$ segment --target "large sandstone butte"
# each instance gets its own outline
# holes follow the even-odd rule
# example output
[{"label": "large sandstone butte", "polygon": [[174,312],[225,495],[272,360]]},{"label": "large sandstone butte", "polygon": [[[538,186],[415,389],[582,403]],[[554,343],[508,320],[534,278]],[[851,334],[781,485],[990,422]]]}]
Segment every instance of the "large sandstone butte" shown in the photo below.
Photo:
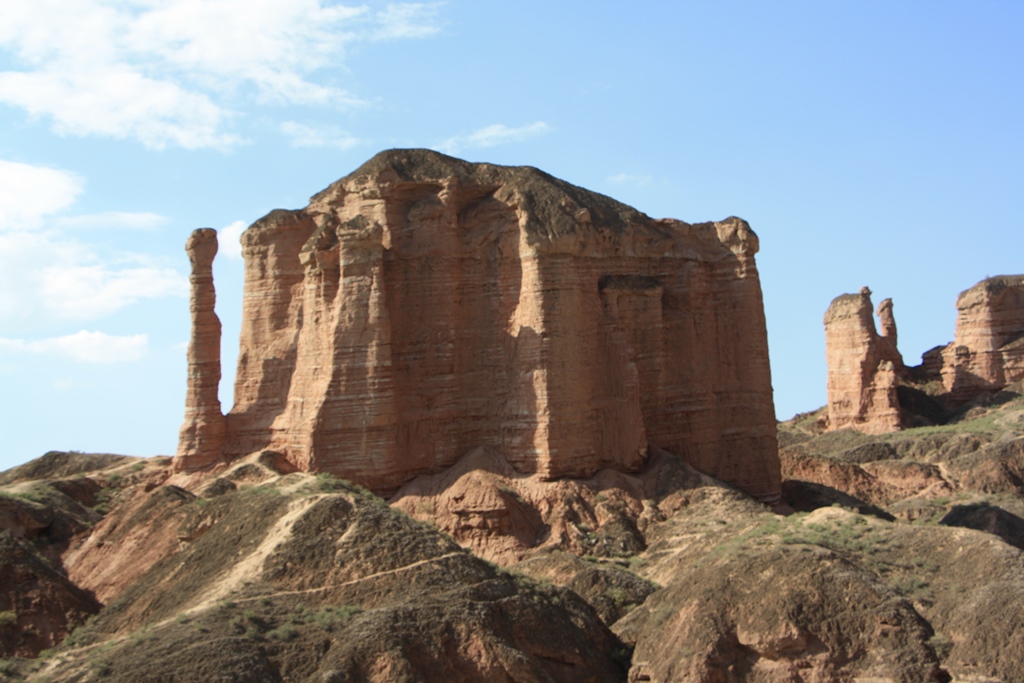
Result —
[{"label": "large sandstone butte", "polygon": [[[762,296],[754,256],[758,238],[742,219],[692,225],[676,220],[656,220],[607,197],[574,186],[529,167],[473,164],[425,150],[386,150],[312,198],[305,210],[275,210],[244,231],[241,240],[247,275],[234,407],[227,416],[219,462],[227,462],[263,449],[282,453],[297,469],[337,474],[377,491],[392,491],[417,476],[442,470],[481,445],[499,451],[519,471],[547,478],[585,477],[605,468],[639,470],[649,444],[683,455],[695,467],[765,500],[777,499],[781,487]],[[208,445],[183,438],[175,466],[187,471],[209,467]],[[211,375],[190,370],[190,397],[210,396],[206,406],[190,406],[183,435],[193,433],[189,421],[219,411],[214,395],[192,388]]]},{"label": "large sandstone butte", "polygon": [[[987,278],[959,295],[957,302],[958,315],[954,342],[925,352],[920,367],[906,368],[896,345],[896,327],[890,298],[883,301],[877,311],[882,329],[881,335],[875,329],[869,289],[864,286],[859,295],[845,294],[834,299],[825,315],[826,351],[828,366],[828,428],[833,430],[851,427],[863,432],[879,434],[895,431],[921,421],[919,396],[924,393],[931,397],[925,401],[933,411],[941,407],[952,411],[977,398],[1000,390],[1014,382],[1024,380],[1024,275]],[[901,405],[901,395],[904,401],[912,400],[919,405]]]}]

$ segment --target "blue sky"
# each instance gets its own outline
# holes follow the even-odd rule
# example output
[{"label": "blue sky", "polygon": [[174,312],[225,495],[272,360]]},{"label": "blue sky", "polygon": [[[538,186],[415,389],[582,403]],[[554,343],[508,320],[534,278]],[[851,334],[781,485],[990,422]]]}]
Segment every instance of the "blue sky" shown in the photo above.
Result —
[{"label": "blue sky", "polygon": [[740,215],[758,232],[777,415],[782,419],[825,403],[823,314],[833,296],[869,285],[879,299],[893,297],[902,353],[909,362],[953,337],[956,294],[986,276],[1024,272],[1024,40],[1024,4],[1017,2],[787,2],[469,2],[343,5],[321,0],[13,0],[0,4],[0,401],[4,434],[0,470],[57,448],[148,455],[173,453],[183,412],[188,314],[185,239],[195,227],[215,227],[224,238],[215,268],[219,311],[225,328],[223,402],[229,407],[241,306],[242,265],[236,249],[238,231],[273,208],[301,208],[312,195],[385,147],[430,147],[475,161],[531,165],[655,215],[695,222]]}]

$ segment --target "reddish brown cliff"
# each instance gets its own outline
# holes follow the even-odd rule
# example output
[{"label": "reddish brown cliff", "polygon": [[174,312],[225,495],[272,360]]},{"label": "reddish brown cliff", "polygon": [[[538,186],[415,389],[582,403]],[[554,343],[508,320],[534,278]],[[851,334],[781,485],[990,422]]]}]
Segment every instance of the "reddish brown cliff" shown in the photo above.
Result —
[{"label": "reddish brown cliff", "polygon": [[1010,383],[1024,378],[1024,275],[987,278],[960,294],[957,300],[958,314],[954,341],[942,350],[942,377],[945,388],[958,401],[968,400],[980,392],[999,389]]},{"label": "reddish brown cliff", "polygon": [[954,343],[926,351],[919,366],[906,368],[896,347],[897,332],[890,299],[883,300],[877,311],[882,332],[877,334],[871,314],[870,290],[864,287],[859,295],[844,294],[833,301],[825,316],[826,346],[828,365],[828,429],[853,428],[866,433],[886,433],[910,426],[944,423],[967,403],[1024,379],[1024,275],[988,278],[960,294],[957,301],[958,316]]},{"label": "reddish brown cliff", "polygon": [[767,500],[777,497],[780,488],[773,405],[761,293],[754,257],[759,242],[746,223],[738,219],[693,225],[673,220],[654,220],[629,207],[529,168],[473,164],[425,150],[394,150],[380,154],[315,197],[304,211],[275,211],[249,228],[242,237],[246,268],[244,315],[234,406],[228,417],[222,457],[227,461],[261,449],[279,451],[299,469],[330,472],[380,491],[393,490],[420,474],[440,471],[480,445],[501,452],[518,471],[548,478],[589,476],[600,469],[637,470],[650,443],[682,455],[694,466]]},{"label": "reddish brown cliff", "polygon": [[884,336],[877,333],[872,314],[871,291],[866,286],[857,294],[844,294],[833,300],[824,317],[828,371],[828,424],[830,429],[854,428],[867,433],[883,433],[898,430],[902,424],[897,393],[897,372],[903,368],[902,359],[895,345],[896,333],[891,300],[887,299],[879,306],[879,313],[883,326]]},{"label": "reddish brown cliff", "polygon": [[209,227],[193,231],[186,244],[186,249],[191,265],[191,298],[190,303],[191,323],[191,336],[188,351],[188,379],[186,396],[185,419],[180,431],[178,452],[175,464],[177,469],[192,470],[211,465],[221,459],[225,425],[218,394],[221,371],[220,357],[221,323],[214,310],[215,298],[212,270],[212,264],[218,248],[217,232]]}]

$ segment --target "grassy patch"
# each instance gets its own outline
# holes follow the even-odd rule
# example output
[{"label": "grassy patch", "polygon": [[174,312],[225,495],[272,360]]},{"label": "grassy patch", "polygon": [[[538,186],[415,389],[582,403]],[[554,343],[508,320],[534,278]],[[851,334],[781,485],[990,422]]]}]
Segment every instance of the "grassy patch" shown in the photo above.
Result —
[{"label": "grassy patch", "polygon": [[267,637],[274,640],[278,640],[287,642],[295,639],[298,635],[298,629],[292,624],[288,622],[277,627],[267,632]]},{"label": "grassy patch", "polygon": [[335,627],[346,623],[363,610],[360,607],[351,605],[331,606],[328,605],[323,607],[313,615],[313,620],[319,627],[328,632],[333,631]]},{"label": "grassy patch", "polygon": [[104,657],[98,657],[89,661],[89,669],[94,676],[99,677],[108,677],[112,672],[112,666],[109,660]]}]

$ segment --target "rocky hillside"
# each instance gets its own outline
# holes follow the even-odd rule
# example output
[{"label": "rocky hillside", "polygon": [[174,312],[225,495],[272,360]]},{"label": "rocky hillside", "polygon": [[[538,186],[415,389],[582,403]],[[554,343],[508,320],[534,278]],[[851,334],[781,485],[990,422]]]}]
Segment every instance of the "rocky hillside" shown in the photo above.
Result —
[{"label": "rocky hillside", "polygon": [[[290,473],[270,454],[239,461],[216,477],[173,475],[169,461],[54,453],[0,476],[4,551],[0,597],[1,673],[9,680],[62,681],[799,681],[1024,681],[1024,395],[1016,385],[969,406],[950,425],[883,435],[820,431],[821,410],[781,425],[785,502],[774,509],[695,471],[675,456],[658,452],[635,476],[605,471],[590,479],[537,483],[479,452],[444,477],[423,478],[387,502],[329,475]],[[502,562],[504,569],[480,559],[462,546]]]},{"label": "rocky hillside", "polygon": [[[477,558],[440,533],[387,506],[383,500],[328,475],[280,474],[258,462],[242,463],[194,493],[166,482],[169,462],[133,461],[77,475],[81,481],[96,483],[106,499],[60,556],[44,557],[50,538],[13,525],[3,533],[4,542],[23,548],[24,559],[10,570],[20,577],[37,573],[36,585],[4,580],[5,654],[35,655],[40,640],[25,637],[35,622],[62,619],[62,628],[46,642],[51,644],[77,623],[78,627],[56,650],[44,651],[38,660],[5,660],[1,670],[7,678],[60,681],[108,680],[113,681],[616,681],[625,679],[629,653],[582,598],[568,590],[505,571]],[[16,471],[7,474],[4,501],[11,508],[34,510],[55,482],[24,479]],[[65,513],[48,506],[55,518]]]}]

